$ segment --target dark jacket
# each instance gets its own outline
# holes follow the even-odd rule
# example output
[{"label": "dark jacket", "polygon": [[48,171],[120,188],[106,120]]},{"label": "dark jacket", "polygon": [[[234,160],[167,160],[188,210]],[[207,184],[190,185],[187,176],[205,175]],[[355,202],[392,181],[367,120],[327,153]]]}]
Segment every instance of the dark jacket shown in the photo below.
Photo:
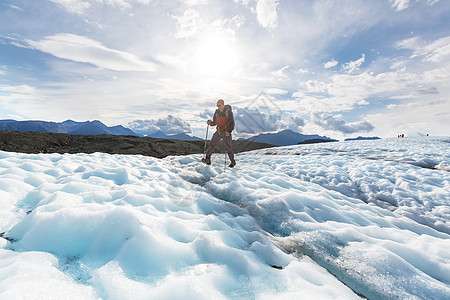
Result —
[{"label": "dark jacket", "polygon": [[233,131],[234,127],[234,119],[231,107],[230,105],[225,105],[224,107],[224,111],[222,112],[218,109],[217,108],[214,114],[211,126],[218,126],[218,130],[221,131],[227,131],[231,133]]}]

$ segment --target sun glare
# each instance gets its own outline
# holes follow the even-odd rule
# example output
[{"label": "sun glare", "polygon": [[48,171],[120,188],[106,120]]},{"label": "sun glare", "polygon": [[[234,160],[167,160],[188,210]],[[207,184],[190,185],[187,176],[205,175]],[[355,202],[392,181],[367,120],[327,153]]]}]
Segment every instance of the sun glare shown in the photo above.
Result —
[{"label": "sun glare", "polygon": [[194,70],[200,75],[211,77],[225,77],[233,73],[238,66],[238,51],[233,41],[219,36],[212,37],[206,38],[199,42],[196,52],[194,63]]}]

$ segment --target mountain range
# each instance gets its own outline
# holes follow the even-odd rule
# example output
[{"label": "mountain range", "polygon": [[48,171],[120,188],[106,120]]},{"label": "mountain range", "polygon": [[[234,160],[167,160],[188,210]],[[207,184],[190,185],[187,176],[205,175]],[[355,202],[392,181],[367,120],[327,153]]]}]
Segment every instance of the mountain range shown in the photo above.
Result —
[{"label": "mountain range", "polygon": [[[75,135],[102,135],[102,134],[130,136],[141,136],[130,129],[120,125],[109,127],[97,120],[93,121],[78,122],[71,120],[67,120],[63,122],[53,122],[34,120],[27,121],[5,120],[0,120],[0,130],[18,131],[27,132],[41,132],[64,133]],[[317,142],[336,141],[328,137],[317,135],[306,135],[295,132],[288,129],[275,133],[267,133],[261,134],[245,139],[239,139],[255,142],[265,143],[280,146],[294,145],[300,143]],[[183,133],[172,135],[168,135],[158,131],[148,135],[147,137],[179,140],[188,141],[203,140],[200,138]]]},{"label": "mountain range", "polygon": [[268,143],[273,145],[282,146],[295,145],[309,140],[322,141],[320,142],[327,141],[336,141],[326,136],[320,136],[316,134],[312,135],[306,135],[295,132],[289,129],[288,129],[275,133],[266,133],[257,135],[247,139],[245,139],[254,142]]},{"label": "mountain range", "polygon": [[97,120],[93,121],[78,122],[71,120],[67,120],[63,122],[57,122],[37,121],[33,120],[27,121],[5,120],[0,120],[0,130],[4,130],[28,132],[43,132],[64,133],[71,134],[94,135],[108,134],[113,135],[129,135],[138,136],[133,131],[120,125],[109,127]]},{"label": "mountain range", "polygon": [[[93,121],[78,122],[71,120],[67,120],[63,122],[53,122],[34,120],[27,121],[5,120],[0,120],[0,130],[18,131],[25,132],[41,132],[64,133],[76,135],[103,135],[101,134],[118,135],[142,136],[127,128],[120,125],[109,127],[97,120]],[[182,140],[186,141],[201,140],[200,138],[194,137],[183,133],[172,135],[167,135],[159,131],[149,135],[147,137]]]}]

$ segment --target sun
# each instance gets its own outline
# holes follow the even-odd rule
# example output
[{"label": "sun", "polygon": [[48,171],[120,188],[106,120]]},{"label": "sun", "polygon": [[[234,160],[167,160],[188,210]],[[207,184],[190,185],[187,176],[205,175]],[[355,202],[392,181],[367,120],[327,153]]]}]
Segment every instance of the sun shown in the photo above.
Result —
[{"label": "sun", "polygon": [[194,70],[197,74],[210,77],[226,77],[234,72],[239,66],[239,57],[237,48],[234,41],[229,38],[216,35],[207,37],[200,40],[196,48],[194,60]]}]

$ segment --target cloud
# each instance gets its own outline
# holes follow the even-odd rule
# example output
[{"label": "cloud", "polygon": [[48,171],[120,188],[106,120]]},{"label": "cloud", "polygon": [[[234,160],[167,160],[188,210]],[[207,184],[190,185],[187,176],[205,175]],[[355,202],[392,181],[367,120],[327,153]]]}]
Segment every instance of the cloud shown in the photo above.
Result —
[{"label": "cloud", "polygon": [[[411,0],[392,0],[390,1],[393,8],[396,8],[397,11],[402,11],[408,9],[412,4],[411,5]],[[441,0],[426,0],[429,5],[431,6],[440,1]],[[419,2],[421,0],[415,0],[415,2]]]},{"label": "cloud", "polygon": [[338,65],[339,62],[337,60],[333,59],[327,62],[322,66],[326,69],[328,69],[334,67],[337,65]]},{"label": "cloud", "polygon": [[74,34],[61,33],[46,37],[39,41],[26,40],[29,46],[33,48],[60,58],[71,60],[77,62],[89,63],[97,66],[103,69],[107,69],[117,71],[141,71],[154,72],[157,68],[155,64],[144,60],[133,54],[108,48],[95,40]]},{"label": "cloud", "polygon": [[184,57],[178,56],[172,56],[164,53],[160,53],[160,54],[155,55],[155,59],[160,62],[167,66],[173,67],[178,69],[181,70],[186,71],[188,68],[188,63]]},{"label": "cloud", "polygon": [[201,119],[207,120],[212,119],[212,113],[214,113],[209,110],[204,110],[204,111],[197,114],[196,117],[200,118]]},{"label": "cloud", "polygon": [[417,101],[392,105],[389,105],[387,110],[379,113],[366,116],[367,120],[376,127],[377,135],[388,137],[395,137],[400,133],[404,133],[408,136],[428,133],[432,135],[441,136],[448,136],[448,126],[445,126],[450,118],[450,112],[448,108],[450,105],[450,99],[445,100],[431,101],[424,103],[421,101]]},{"label": "cloud", "polygon": [[300,68],[296,70],[295,73],[300,74],[306,74],[310,73],[310,71],[306,69],[302,68]]},{"label": "cloud", "polygon": [[[32,0],[23,12],[8,8],[0,12],[6,26],[0,36],[0,42],[11,50],[3,63],[6,67],[0,70],[5,84],[13,86],[26,85],[37,87],[43,109],[31,111],[25,104],[15,113],[31,118],[100,118],[105,122],[127,122],[137,119],[158,119],[170,114],[193,121],[195,115],[204,110],[205,99],[223,97],[235,106],[242,107],[261,91],[278,98],[273,101],[288,113],[299,112],[298,116],[308,118],[311,112],[325,113],[346,112],[345,117],[353,117],[362,111],[366,113],[383,112],[388,104],[403,104],[417,100],[427,103],[441,99],[447,99],[449,94],[450,46],[445,17],[450,7],[445,0],[430,8],[436,1],[412,0],[408,2],[394,1],[366,1],[356,4],[351,1],[309,1],[298,3],[294,1],[238,0],[221,2],[200,0],[153,1],[149,0],[54,0],[38,2]],[[200,72],[193,72],[197,47],[205,40],[210,40],[210,36],[219,36],[230,42],[238,58],[237,67],[226,73],[215,68],[217,74],[228,74],[218,79]],[[301,121],[287,117],[270,116],[270,112],[259,109],[253,116],[264,120],[259,131],[276,131],[284,126],[301,127]],[[148,70],[157,68],[159,72],[110,72],[110,70]],[[3,91],[11,104],[18,95]],[[7,40],[4,36],[15,37],[21,35],[30,40]],[[360,46],[368,34],[371,34],[371,44]],[[46,53],[16,48],[12,45],[37,49]],[[366,117],[363,119],[378,127],[382,122],[376,124]],[[45,14],[33,14],[39,7]],[[321,130],[319,126],[307,121],[316,130]],[[199,127],[206,127],[204,116]],[[420,12],[430,17],[419,19]],[[412,32],[419,36],[408,40]],[[56,30],[50,23],[59,24]],[[366,63],[363,52],[369,55]],[[383,121],[390,125],[393,119]],[[396,12],[397,8],[404,9],[401,13]],[[346,56],[357,51],[355,56]]]},{"label": "cloud", "polygon": [[281,118],[278,114],[270,114],[262,112],[259,108],[236,108],[236,112],[234,113],[235,125],[235,130],[240,133],[246,134],[254,134],[264,132],[272,132],[278,130],[278,123]]},{"label": "cloud", "polygon": [[289,66],[285,66],[280,69],[272,72],[271,71],[271,75],[272,75],[277,78],[281,79],[283,78],[287,78],[288,76],[283,72],[289,68]]},{"label": "cloud", "polygon": [[323,113],[322,114],[316,113],[311,114],[311,121],[315,124],[321,127],[326,130],[331,130],[340,132],[346,134],[354,133],[359,132],[369,132],[374,130],[374,126],[366,121],[362,121],[350,123],[346,123],[344,120],[335,118],[335,117],[329,114]]},{"label": "cloud", "polygon": [[264,107],[256,108],[238,108],[235,108],[234,118],[235,120],[235,130],[241,135],[255,134],[271,132],[275,132],[286,129],[290,129],[297,132],[302,132],[301,128],[305,123],[304,119],[298,116],[283,116],[281,112],[269,113]]},{"label": "cloud", "polygon": [[4,86],[0,86],[0,91],[5,92],[11,93],[26,94],[32,94],[36,92],[36,90],[34,87],[27,85],[9,86],[11,85],[2,85]]},{"label": "cloud", "polygon": [[183,133],[192,133],[191,128],[189,124],[184,121],[180,118],[169,115],[168,114],[167,118],[163,118],[155,120],[135,120],[128,123],[127,127],[139,134],[146,135],[152,134],[156,132],[160,131],[165,134],[169,135]]},{"label": "cloud", "polygon": [[431,87],[419,89],[416,90],[415,93],[420,96],[420,95],[435,94],[439,94],[439,92],[437,88],[433,86]]},{"label": "cloud", "polygon": [[267,88],[269,89],[265,89],[264,92],[270,95],[284,95],[288,93],[288,91],[282,89],[276,88]]},{"label": "cloud", "polygon": [[332,112],[351,111],[356,104],[363,105],[367,105],[367,102],[362,101],[362,99],[358,99],[349,96],[345,97],[323,97],[302,96],[301,95],[301,92],[296,92],[295,96],[301,96],[299,103],[297,105],[297,110],[305,112]]},{"label": "cloud", "polygon": [[173,17],[177,20],[177,32],[175,33],[175,37],[178,38],[188,38],[194,36],[197,32],[199,28],[200,16],[200,15],[196,10],[192,9],[189,9],[184,12],[182,16],[177,16]]},{"label": "cloud", "polygon": [[328,90],[328,86],[326,83],[313,80],[308,80],[306,83],[306,87],[308,92],[315,93],[326,93]]},{"label": "cloud", "polygon": [[29,119],[27,114],[31,112],[39,115],[44,111],[51,111],[53,107],[48,107],[44,108],[43,103],[46,103],[46,99],[43,97],[42,92],[35,87],[25,84],[20,85],[0,85],[0,104],[1,108],[0,115],[13,117],[16,119]]},{"label": "cloud", "polygon": [[[101,6],[109,6],[121,9],[128,9],[132,7],[132,3],[135,2],[141,4],[148,4],[152,1],[150,0],[93,0],[89,1],[77,0],[48,0],[56,4],[66,11],[72,14],[80,15],[84,15],[88,9],[94,6],[96,7]],[[195,0],[187,1],[188,2],[195,2]],[[202,0],[196,1],[198,2]]]},{"label": "cloud", "polygon": [[351,61],[346,63],[342,66],[342,70],[347,73],[351,73],[357,70],[359,70],[360,66],[364,63],[365,59],[365,54],[362,54],[362,57],[359,59],[355,61]]},{"label": "cloud", "polygon": [[[299,111],[322,112],[350,111],[356,106],[372,104],[374,99],[386,98],[398,101],[403,101],[420,98],[426,95],[445,95],[448,80],[450,80],[450,56],[446,54],[446,38],[426,43],[416,38],[406,40],[397,44],[404,49],[411,49],[416,60],[401,59],[401,65],[395,61],[391,63],[397,67],[377,73],[368,70],[358,74],[333,74],[327,81],[309,80],[304,83],[304,88],[293,93],[292,97],[299,102]],[[439,57],[442,62],[436,63],[428,60]]]},{"label": "cloud", "polygon": [[91,8],[91,4],[87,1],[75,0],[49,0],[52,2],[56,4],[62,8],[63,9],[72,14],[83,15],[87,9]]},{"label": "cloud", "polygon": [[288,129],[289,129],[295,132],[302,132],[303,130],[302,128],[305,124],[305,120],[302,118],[298,116],[289,116],[284,118],[283,118],[280,123],[279,129],[277,130]]},{"label": "cloud", "polygon": [[259,24],[263,27],[267,29],[273,29],[277,27],[278,23],[278,19],[277,8],[278,4],[279,4],[277,0],[259,0],[256,6],[257,19]]},{"label": "cloud", "polygon": [[413,54],[410,58],[421,57],[425,61],[427,61],[439,63],[445,61],[450,58],[450,36],[444,37],[431,42],[426,42],[419,37],[418,36],[403,40],[397,43],[397,48],[402,49],[412,50]]},{"label": "cloud", "polygon": [[17,10],[21,12],[25,12],[24,9],[21,8],[17,6],[13,5],[7,5],[11,8]]},{"label": "cloud", "polygon": [[391,0],[392,7],[395,8],[396,8],[397,11],[401,11],[407,9],[410,5],[410,0]]},{"label": "cloud", "polygon": [[183,4],[185,4],[189,6],[193,6],[198,5],[207,4],[209,0],[177,0]]}]

